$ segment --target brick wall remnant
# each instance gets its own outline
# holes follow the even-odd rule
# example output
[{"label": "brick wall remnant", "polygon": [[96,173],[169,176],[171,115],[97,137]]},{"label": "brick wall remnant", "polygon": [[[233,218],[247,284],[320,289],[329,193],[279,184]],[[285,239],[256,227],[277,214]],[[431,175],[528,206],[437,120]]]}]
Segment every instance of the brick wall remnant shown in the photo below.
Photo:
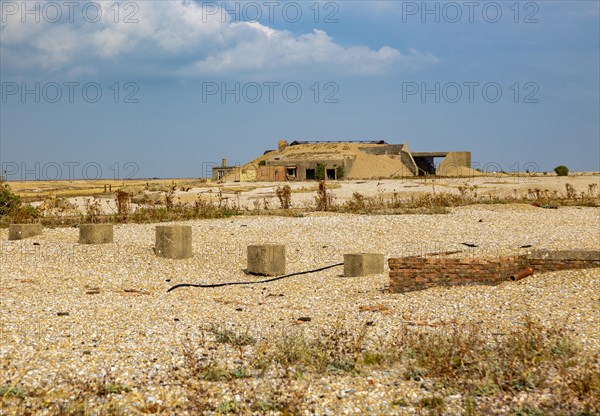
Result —
[{"label": "brick wall remnant", "polygon": [[536,251],[526,255],[519,255],[503,257],[494,259],[468,258],[426,257],[417,256],[397,258],[389,258],[388,262],[390,270],[389,274],[390,280],[390,292],[402,293],[439,286],[471,285],[475,284],[484,285],[495,285],[508,280],[514,275],[528,266],[534,269],[534,273],[539,273],[571,269],[600,268],[600,251],[568,250],[570,251]]}]

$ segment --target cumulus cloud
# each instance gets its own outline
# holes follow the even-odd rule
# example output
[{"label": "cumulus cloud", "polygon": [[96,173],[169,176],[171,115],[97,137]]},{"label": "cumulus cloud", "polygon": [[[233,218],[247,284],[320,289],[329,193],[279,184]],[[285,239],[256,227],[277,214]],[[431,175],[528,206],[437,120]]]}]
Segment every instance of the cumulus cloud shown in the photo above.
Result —
[{"label": "cumulus cloud", "polygon": [[[437,57],[413,49],[405,53],[385,45],[376,50],[365,46],[342,46],[322,30],[297,35],[285,30],[277,30],[257,22],[242,22],[222,17],[228,15],[192,1],[151,1],[122,3],[117,10],[112,2],[96,2],[102,10],[88,10],[76,9],[69,15],[65,9],[59,22],[51,22],[41,9],[39,22],[30,14],[24,16],[21,10],[2,10],[0,29],[1,40],[0,47],[4,70],[53,73],[89,73],[95,69],[101,71],[104,63],[124,62],[123,66],[136,63],[152,63],[158,74],[163,76],[198,77],[209,74],[268,74],[311,73],[358,75],[378,75],[397,68],[411,70],[437,63]],[[35,2],[43,8],[44,2]],[[129,10],[123,7],[129,3]]]},{"label": "cumulus cloud", "polygon": [[[437,63],[437,59],[431,55],[412,50],[406,55],[393,48],[386,46],[374,50],[361,46],[343,47],[336,43],[323,31],[319,30],[299,36],[294,36],[286,31],[265,31],[263,27],[258,29],[254,23],[252,29],[232,27],[234,31],[246,31],[250,32],[229,48],[217,51],[183,68],[182,72],[188,75],[211,73],[212,74],[230,70],[244,72],[297,70],[314,72],[325,69],[339,74],[362,75],[370,75],[384,73],[395,67],[411,68]],[[233,25],[245,25],[245,23],[237,23]]]}]

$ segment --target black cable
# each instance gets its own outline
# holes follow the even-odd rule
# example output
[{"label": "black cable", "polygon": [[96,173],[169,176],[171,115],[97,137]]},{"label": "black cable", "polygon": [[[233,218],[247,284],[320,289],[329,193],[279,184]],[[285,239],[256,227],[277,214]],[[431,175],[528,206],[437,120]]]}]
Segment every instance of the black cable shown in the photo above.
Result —
[{"label": "black cable", "polygon": [[204,288],[221,287],[231,285],[244,285],[266,283],[283,279],[288,277],[322,271],[331,268],[340,266],[344,264],[343,262],[311,270],[293,273],[273,278],[257,281],[233,282],[229,282],[213,284],[196,284],[184,283],[173,286],[167,290],[167,293],[175,289],[182,287],[195,287]]}]

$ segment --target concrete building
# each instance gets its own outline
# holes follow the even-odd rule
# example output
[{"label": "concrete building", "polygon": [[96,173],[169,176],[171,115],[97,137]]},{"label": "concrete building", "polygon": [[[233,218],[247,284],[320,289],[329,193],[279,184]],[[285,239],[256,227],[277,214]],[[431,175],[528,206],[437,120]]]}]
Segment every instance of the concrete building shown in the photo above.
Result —
[{"label": "concrete building", "polygon": [[239,170],[239,166],[227,166],[227,159],[222,159],[222,164],[218,167],[212,167],[212,180],[220,180],[222,181],[227,180],[239,180],[239,175],[237,175]]},{"label": "concrete building", "polygon": [[471,169],[471,152],[410,152],[407,144],[389,144],[382,140],[376,141],[294,141],[290,143],[281,139],[278,144],[278,149],[265,151],[264,154],[243,166],[228,167],[224,158],[222,166],[213,168],[213,179],[224,181],[296,181],[326,179],[330,180],[345,179],[371,179],[404,177],[426,175],[453,176],[466,176],[478,173]]}]

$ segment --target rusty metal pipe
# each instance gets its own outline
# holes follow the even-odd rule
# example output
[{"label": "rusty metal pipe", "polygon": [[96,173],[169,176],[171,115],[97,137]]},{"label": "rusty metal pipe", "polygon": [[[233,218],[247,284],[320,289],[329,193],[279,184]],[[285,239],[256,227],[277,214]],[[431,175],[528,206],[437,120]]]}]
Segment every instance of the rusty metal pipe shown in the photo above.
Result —
[{"label": "rusty metal pipe", "polygon": [[533,268],[529,266],[528,266],[523,269],[517,273],[510,276],[510,280],[513,281],[518,281],[523,279],[533,274],[534,272]]}]

